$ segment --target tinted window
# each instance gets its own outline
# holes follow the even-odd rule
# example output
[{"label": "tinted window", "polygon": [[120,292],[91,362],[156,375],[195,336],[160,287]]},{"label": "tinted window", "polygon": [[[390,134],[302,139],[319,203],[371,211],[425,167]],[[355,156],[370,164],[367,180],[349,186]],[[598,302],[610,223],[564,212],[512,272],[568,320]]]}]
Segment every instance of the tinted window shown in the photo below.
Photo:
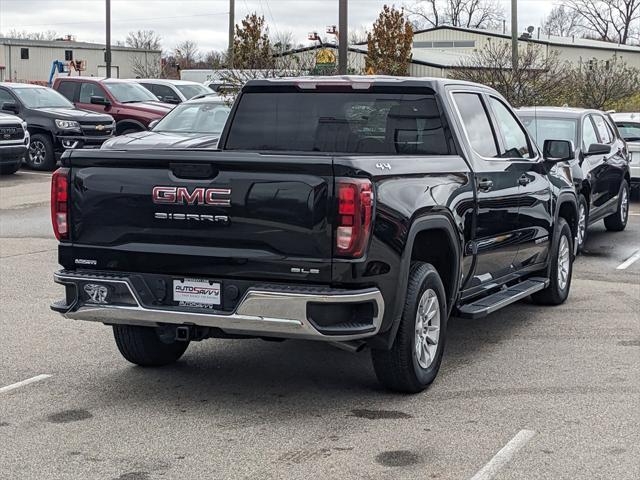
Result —
[{"label": "tinted window", "polygon": [[613,140],[609,129],[607,126],[605,121],[603,117],[599,115],[592,115],[593,119],[600,137],[602,143],[606,144],[610,144]]},{"label": "tinted window", "polygon": [[240,99],[226,145],[227,149],[321,152],[404,155],[419,154],[426,155],[445,155],[450,153],[441,117],[435,98],[432,94],[419,94],[355,92],[297,92],[244,93]]},{"label": "tinted window", "polygon": [[471,93],[455,93],[454,97],[472,147],[476,152],[484,157],[496,157],[498,152],[492,128],[486,111],[479,95]]},{"label": "tinted window", "polygon": [[526,132],[518,122],[512,112],[508,109],[504,103],[494,97],[490,97],[490,101],[499,129],[502,134],[504,142],[504,151],[500,156],[506,158],[530,158],[532,157]]},{"label": "tinted window", "polygon": [[141,85],[155,95],[157,95],[155,90],[155,86],[154,84],[146,83],[141,83]]},{"label": "tinted window", "polygon": [[176,99],[176,100],[180,100],[177,94],[169,87],[164,85],[160,85],[156,84],[153,91],[160,100],[161,100],[165,97],[172,97]]},{"label": "tinted window", "polygon": [[577,130],[577,120],[568,118],[546,117],[523,115],[519,115],[522,122],[538,146],[542,149],[546,140],[564,140],[573,142],[574,145],[578,145]]},{"label": "tinted window", "polygon": [[24,60],[29,59],[29,49],[27,48],[21,48],[20,52],[21,56],[21,60],[22,58]]},{"label": "tinted window", "polygon": [[81,84],[79,99],[79,103],[83,103],[90,104],[92,96],[96,96],[106,98],[106,94],[99,85],[92,83],[85,82]]},{"label": "tinted window", "polygon": [[190,133],[221,134],[229,114],[230,108],[222,102],[218,103],[208,103],[184,103],[178,106],[165,116],[153,129],[154,132],[179,132]]},{"label": "tinted window", "polygon": [[9,92],[3,89],[0,89],[0,106],[1,108],[3,103],[15,103],[15,100]]},{"label": "tinted window", "polygon": [[72,61],[73,59],[73,51],[71,50],[65,50],[65,61]]},{"label": "tinted window", "polygon": [[74,102],[76,82],[63,81],[58,85],[57,91],[70,101]]},{"label": "tinted window", "polygon": [[585,151],[593,144],[597,144],[599,141],[594,127],[592,122],[589,117],[585,117],[583,124],[583,148]]},{"label": "tinted window", "polygon": [[640,141],[640,123],[628,122],[617,122],[617,126],[623,138],[627,141],[633,141],[635,142]]}]

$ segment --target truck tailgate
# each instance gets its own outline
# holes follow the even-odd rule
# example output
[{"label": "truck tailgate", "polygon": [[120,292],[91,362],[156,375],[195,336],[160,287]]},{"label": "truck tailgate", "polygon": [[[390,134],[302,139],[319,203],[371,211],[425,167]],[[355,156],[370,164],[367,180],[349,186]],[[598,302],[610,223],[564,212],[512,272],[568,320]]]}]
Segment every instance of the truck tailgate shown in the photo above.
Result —
[{"label": "truck tailgate", "polygon": [[71,169],[70,203],[71,229],[71,251],[61,255],[61,261],[77,268],[79,263],[103,270],[162,272],[184,275],[216,275],[232,277],[324,282],[331,281],[332,230],[329,204],[333,193],[333,162],[330,156],[263,155],[258,153],[197,151],[153,151],[137,152],[77,151],[63,161]]}]

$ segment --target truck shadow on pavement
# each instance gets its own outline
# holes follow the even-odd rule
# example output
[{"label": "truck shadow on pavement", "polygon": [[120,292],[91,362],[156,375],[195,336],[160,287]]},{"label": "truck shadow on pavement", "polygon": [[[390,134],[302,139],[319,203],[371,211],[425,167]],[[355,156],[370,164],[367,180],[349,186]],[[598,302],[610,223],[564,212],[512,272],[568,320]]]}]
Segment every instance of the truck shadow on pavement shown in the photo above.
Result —
[{"label": "truck shadow on pavement", "polygon": [[[191,344],[183,358],[175,365],[153,369],[130,366],[123,360],[118,359],[119,368],[106,372],[102,383],[98,388],[101,401],[114,404],[125,403],[156,404],[159,409],[170,408],[183,413],[192,409],[203,410],[249,410],[254,415],[264,414],[273,419],[279,415],[290,417],[294,409],[297,415],[320,415],[325,411],[334,411],[338,406],[335,401],[340,401],[339,409],[361,407],[364,400],[384,399],[386,403],[395,397],[400,403],[410,397],[387,392],[377,383],[368,351],[353,354],[319,342],[289,341],[278,343],[255,340],[212,340]],[[453,376],[462,371],[483,355],[483,351],[498,349],[501,343],[513,337],[515,331],[528,328],[525,324],[531,316],[531,309],[525,304],[511,306],[485,319],[472,321],[456,318],[450,319],[448,341],[440,373],[434,384],[423,395],[431,395],[446,388]]]}]

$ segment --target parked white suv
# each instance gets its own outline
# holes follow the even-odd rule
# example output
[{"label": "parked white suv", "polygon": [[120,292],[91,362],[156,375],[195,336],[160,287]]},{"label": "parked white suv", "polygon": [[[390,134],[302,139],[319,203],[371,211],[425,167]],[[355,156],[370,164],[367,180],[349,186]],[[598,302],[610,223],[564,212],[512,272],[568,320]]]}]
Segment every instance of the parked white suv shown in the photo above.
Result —
[{"label": "parked white suv", "polygon": [[167,103],[178,104],[188,100],[198,95],[206,94],[212,92],[200,83],[189,81],[165,79],[135,79],[134,81],[140,84],[156,96],[161,101]]},{"label": "parked white suv", "polygon": [[19,169],[28,152],[30,140],[29,132],[27,130],[27,123],[20,118],[14,115],[0,113],[0,174],[13,174]]},{"label": "parked white suv", "polygon": [[631,188],[640,188],[640,113],[615,113],[610,116],[616,124],[621,135],[627,144],[629,153],[629,160],[631,180]]}]

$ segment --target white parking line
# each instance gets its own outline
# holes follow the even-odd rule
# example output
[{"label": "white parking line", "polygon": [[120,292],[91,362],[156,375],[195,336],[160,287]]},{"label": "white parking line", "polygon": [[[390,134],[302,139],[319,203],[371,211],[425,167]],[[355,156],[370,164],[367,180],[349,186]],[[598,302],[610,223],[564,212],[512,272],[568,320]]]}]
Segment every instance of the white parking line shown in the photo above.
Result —
[{"label": "white parking line", "polygon": [[529,430],[521,430],[480,470],[473,476],[471,480],[488,480],[493,479],[500,469],[505,466],[518,451],[532,439],[536,432]]},{"label": "white parking line", "polygon": [[25,380],[0,388],[0,394],[13,390],[26,385],[46,379],[52,376],[48,374],[41,374]]},{"label": "white parking line", "polygon": [[630,266],[635,262],[640,259],[640,250],[637,250],[635,253],[624,262],[617,267],[618,270],[622,270],[626,269]]},{"label": "white parking line", "polygon": [[27,174],[34,175],[51,177],[52,174],[51,173],[47,173],[30,171],[21,170],[17,173],[22,174]]}]

